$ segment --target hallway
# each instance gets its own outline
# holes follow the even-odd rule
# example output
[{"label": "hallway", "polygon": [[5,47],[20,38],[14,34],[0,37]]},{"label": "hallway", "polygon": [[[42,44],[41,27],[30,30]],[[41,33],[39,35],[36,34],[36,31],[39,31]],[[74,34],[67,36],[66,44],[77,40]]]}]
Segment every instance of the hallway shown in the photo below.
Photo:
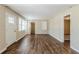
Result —
[{"label": "hallway", "polygon": [[13,44],[9,47],[8,48],[3,54],[64,54],[62,53],[68,54],[72,53],[70,50],[70,48],[67,48],[67,45],[66,48],[62,46],[64,45],[58,41],[54,38],[47,34],[41,34],[43,35],[39,34],[37,35],[28,35],[24,37],[24,38],[17,42]]}]

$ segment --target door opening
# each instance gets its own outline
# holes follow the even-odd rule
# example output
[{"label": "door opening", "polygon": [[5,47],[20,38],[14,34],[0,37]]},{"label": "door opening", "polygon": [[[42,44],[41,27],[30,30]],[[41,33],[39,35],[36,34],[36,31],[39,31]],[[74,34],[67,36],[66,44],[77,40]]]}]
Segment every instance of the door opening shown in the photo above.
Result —
[{"label": "door opening", "polygon": [[66,15],[68,16],[64,16],[64,47],[69,48],[70,48],[70,15]]},{"label": "door opening", "polygon": [[31,34],[33,34],[34,36],[35,32],[35,23],[33,22],[31,22]]}]

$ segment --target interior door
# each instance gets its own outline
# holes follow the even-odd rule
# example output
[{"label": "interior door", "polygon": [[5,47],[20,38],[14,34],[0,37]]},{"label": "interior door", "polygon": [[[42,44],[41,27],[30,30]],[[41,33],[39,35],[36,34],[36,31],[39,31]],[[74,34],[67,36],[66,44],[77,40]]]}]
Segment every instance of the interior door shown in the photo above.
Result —
[{"label": "interior door", "polygon": [[14,15],[8,14],[7,13],[6,20],[6,40],[7,46],[8,46],[15,42],[16,40],[16,27],[17,29],[16,22],[16,17]]},{"label": "interior door", "polygon": [[70,35],[70,20],[64,20],[64,35]]},{"label": "interior door", "polygon": [[35,34],[35,23],[33,22],[31,22],[31,34]]},{"label": "interior door", "polygon": [[[70,49],[70,15],[68,15],[64,17],[64,47]],[[69,50],[69,52],[70,52],[70,51]]]}]

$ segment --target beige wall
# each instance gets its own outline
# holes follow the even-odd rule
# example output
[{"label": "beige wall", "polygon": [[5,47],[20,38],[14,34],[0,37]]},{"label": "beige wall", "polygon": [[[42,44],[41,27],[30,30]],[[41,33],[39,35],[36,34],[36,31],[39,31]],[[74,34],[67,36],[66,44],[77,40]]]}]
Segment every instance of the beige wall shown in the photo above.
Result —
[{"label": "beige wall", "polygon": [[4,15],[5,9],[5,8],[1,6],[0,7],[0,51],[3,51],[5,48],[6,43],[5,42],[5,19],[4,21],[5,17],[5,13]]}]

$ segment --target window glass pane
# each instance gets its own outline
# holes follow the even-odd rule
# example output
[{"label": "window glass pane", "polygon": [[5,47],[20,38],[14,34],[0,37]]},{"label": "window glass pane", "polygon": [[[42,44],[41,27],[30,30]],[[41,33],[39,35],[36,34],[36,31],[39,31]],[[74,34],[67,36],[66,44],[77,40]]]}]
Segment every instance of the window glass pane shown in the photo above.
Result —
[{"label": "window glass pane", "polygon": [[9,23],[14,24],[14,17],[9,16],[8,18],[9,22],[8,20]]},{"label": "window glass pane", "polygon": [[19,31],[22,31],[22,20],[23,19],[19,18],[19,24],[18,28],[19,26]]},{"label": "window glass pane", "polygon": [[48,22],[44,21],[42,23],[42,30],[47,30],[47,23]]},{"label": "window glass pane", "polygon": [[22,20],[22,31],[26,31],[26,21],[24,20]]},{"label": "window glass pane", "polygon": [[19,18],[19,31],[26,31],[26,21],[21,18]]},{"label": "window glass pane", "polygon": [[23,19],[22,21],[22,25],[25,25],[25,21]]},{"label": "window glass pane", "polygon": [[21,31],[21,25],[19,25],[19,31]]},{"label": "window glass pane", "polygon": [[25,21],[25,30],[27,33],[27,21]]},{"label": "window glass pane", "polygon": [[23,23],[22,22],[21,18],[19,18],[19,24]]},{"label": "window glass pane", "polygon": [[25,31],[25,26],[22,26],[22,31]]}]

